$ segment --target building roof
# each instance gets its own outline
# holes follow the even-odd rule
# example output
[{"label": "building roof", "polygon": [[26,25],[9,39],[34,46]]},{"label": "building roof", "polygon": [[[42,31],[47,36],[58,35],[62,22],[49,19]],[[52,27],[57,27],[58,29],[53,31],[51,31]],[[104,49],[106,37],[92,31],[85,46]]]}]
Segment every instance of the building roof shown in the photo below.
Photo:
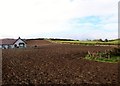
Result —
[{"label": "building roof", "polygon": [[8,45],[13,44],[16,42],[16,39],[0,39],[0,44],[4,44]]},{"label": "building roof", "polygon": [[[17,39],[0,39],[0,45],[4,45],[2,44],[7,45],[11,45],[15,43],[18,39],[21,39],[22,40],[20,37]],[[23,41],[24,41],[25,40],[23,40]]]}]

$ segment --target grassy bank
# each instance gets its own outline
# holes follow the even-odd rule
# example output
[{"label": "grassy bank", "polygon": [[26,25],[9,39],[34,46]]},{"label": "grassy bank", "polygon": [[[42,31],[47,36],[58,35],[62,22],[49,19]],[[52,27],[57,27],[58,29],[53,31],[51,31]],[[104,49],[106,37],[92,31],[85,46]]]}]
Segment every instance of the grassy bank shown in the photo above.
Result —
[{"label": "grassy bank", "polygon": [[92,60],[100,62],[104,62],[115,63],[120,61],[120,48],[115,48],[112,50],[106,50],[103,52],[99,52],[101,51],[90,53],[89,51],[88,53],[85,57],[85,59]]},{"label": "grassy bank", "polygon": [[67,41],[55,40],[53,41],[52,39],[52,42],[58,43],[62,43],[66,44],[64,43],[69,44],[75,44],[88,45],[116,45],[120,44],[119,40],[114,40],[106,42],[96,41],[81,41],[77,40],[73,41]]},{"label": "grassy bank", "polygon": [[85,58],[85,59],[90,60],[101,62],[116,63],[120,61],[120,57],[118,56],[113,56],[110,58],[99,58],[89,57],[88,54]]}]

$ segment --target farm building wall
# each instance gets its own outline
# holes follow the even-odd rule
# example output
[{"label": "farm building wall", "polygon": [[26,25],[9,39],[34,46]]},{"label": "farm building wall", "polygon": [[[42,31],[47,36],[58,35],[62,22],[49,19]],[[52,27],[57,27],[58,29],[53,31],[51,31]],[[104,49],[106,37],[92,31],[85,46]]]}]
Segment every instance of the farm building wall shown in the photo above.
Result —
[{"label": "farm building wall", "polygon": [[14,45],[1,45],[0,48],[5,49],[14,48]]},{"label": "farm building wall", "polygon": [[22,48],[26,47],[26,43],[19,37],[17,40],[13,39],[4,39],[3,43],[1,40],[0,43],[0,49],[4,49],[15,48]]},{"label": "farm building wall", "polygon": [[0,45],[0,50],[2,47],[2,45]]},{"label": "farm building wall", "polygon": [[26,47],[26,44],[23,40],[19,39],[14,43],[14,48],[15,46],[18,47]]}]

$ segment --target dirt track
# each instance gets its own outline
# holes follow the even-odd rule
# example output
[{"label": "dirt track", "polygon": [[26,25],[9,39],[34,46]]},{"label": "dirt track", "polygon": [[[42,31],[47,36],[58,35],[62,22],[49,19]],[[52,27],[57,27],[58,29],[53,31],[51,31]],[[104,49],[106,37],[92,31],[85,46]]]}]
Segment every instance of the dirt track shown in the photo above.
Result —
[{"label": "dirt track", "polygon": [[40,46],[35,48],[17,49],[13,49],[3,50],[3,84],[26,84],[30,83],[35,85],[42,84],[79,84],[83,83],[96,84],[100,84],[117,83],[118,75],[117,76],[118,72],[117,64],[115,63],[103,63],[85,60],[83,58],[88,50],[92,52],[95,51],[103,51],[107,49],[111,49],[110,47],[86,46],[71,45],[53,44],[51,46],[51,44],[47,46]]}]

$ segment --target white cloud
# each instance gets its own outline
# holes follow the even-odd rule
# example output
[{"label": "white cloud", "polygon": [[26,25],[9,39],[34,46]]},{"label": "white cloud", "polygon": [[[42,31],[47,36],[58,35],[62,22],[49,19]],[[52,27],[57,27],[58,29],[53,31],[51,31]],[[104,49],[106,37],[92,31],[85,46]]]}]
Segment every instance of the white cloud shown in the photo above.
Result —
[{"label": "white cloud", "polygon": [[[68,31],[72,29],[75,30],[69,23],[70,20],[76,18],[81,18],[86,16],[111,16],[112,17],[106,21],[103,23],[109,23],[112,22],[116,22],[117,16],[118,0],[72,0],[74,1],[68,0],[0,0],[0,35],[1,33],[3,37],[16,37],[20,36],[27,37],[36,34],[44,34],[54,32],[61,32]],[[104,26],[104,24],[103,24],[103,26],[105,29],[109,27],[109,28],[113,29],[113,28],[117,29],[116,24],[112,24],[111,27],[108,24]],[[110,15],[115,15],[113,16]],[[87,27],[90,28],[92,27]],[[102,20],[104,21],[104,19]]]}]

